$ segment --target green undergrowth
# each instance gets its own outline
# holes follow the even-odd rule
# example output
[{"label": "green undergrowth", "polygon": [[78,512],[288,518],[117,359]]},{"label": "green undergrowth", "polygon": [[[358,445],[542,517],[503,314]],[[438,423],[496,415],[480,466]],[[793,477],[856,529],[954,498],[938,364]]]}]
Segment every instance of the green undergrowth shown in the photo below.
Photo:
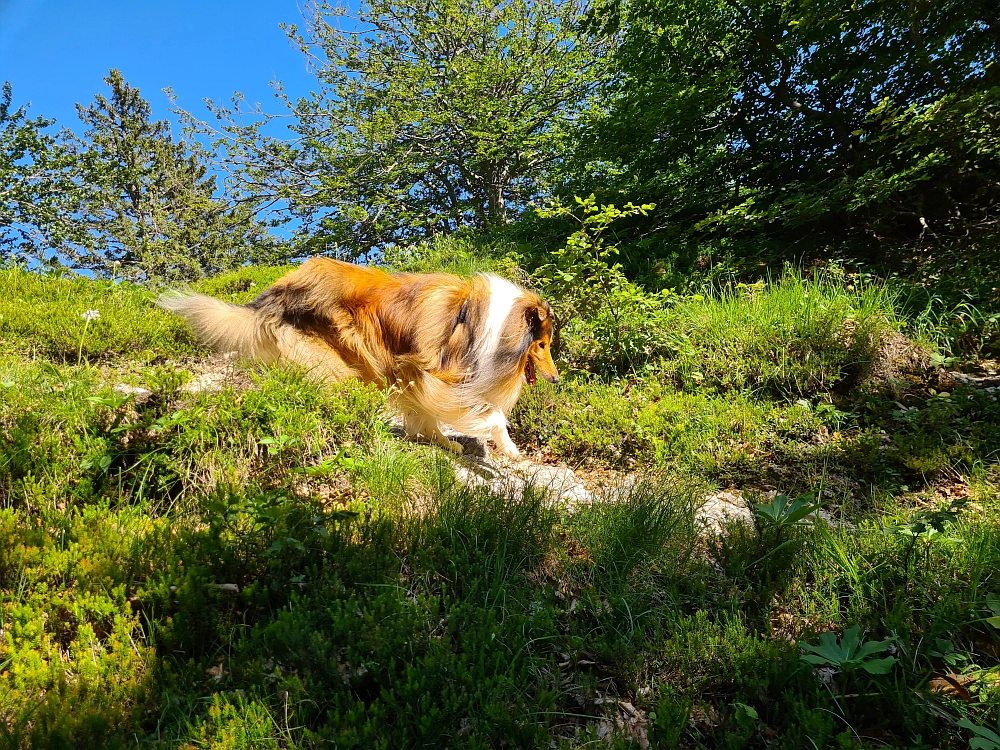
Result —
[{"label": "green undergrowth", "polygon": [[856,400],[822,398],[774,401],[742,392],[719,394],[686,392],[651,381],[639,384],[603,383],[580,379],[553,388],[545,385],[526,391],[513,413],[514,436],[521,444],[579,466],[629,470],[652,467],[675,469],[729,485],[783,484],[787,489],[815,486],[827,471],[846,472],[870,494],[874,486],[893,492],[996,461],[1000,435],[1000,401],[997,393],[970,387],[932,393],[921,387],[902,387],[894,391],[874,390],[855,394]]},{"label": "green undergrowth", "polygon": [[800,444],[826,425],[824,409],[815,410],[809,402],[780,404],[741,394],[722,399],[701,393],[689,393],[651,382],[636,386],[616,383],[610,384],[575,379],[557,388],[544,385],[527,391],[514,412],[515,435],[523,444],[534,444],[577,464],[625,469],[654,464],[664,467],[681,466],[713,478],[738,477],[744,471],[766,461],[811,453]]},{"label": "green undergrowth", "polygon": [[[595,502],[572,512],[540,490],[496,492],[457,483],[452,459],[437,448],[401,441],[386,418],[384,394],[355,382],[322,389],[297,371],[226,362],[213,389],[196,388],[206,354],[140,288],[4,271],[1,278],[0,419],[0,746],[13,748],[610,747],[700,748],[966,748],[973,735],[956,722],[996,727],[1000,665],[1000,475],[996,463],[1000,416],[996,390],[944,384],[930,369],[873,374],[879,347],[909,325],[886,300],[792,280],[701,299],[662,297],[671,341],[690,340],[692,350],[663,349],[623,378],[572,353],[588,351],[584,328],[564,328],[564,383],[528,387],[512,416],[515,439],[526,451],[602,474],[618,472]],[[748,517],[704,532],[695,516],[707,493],[722,486],[747,489]],[[200,290],[245,303],[280,275],[283,269],[246,269],[200,283]],[[463,247],[439,244],[417,254],[421,269],[502,268],[505,250],[473,267]],[[76,353],[88,308],[101,313],[86,329],[79,366]],[[791,513],[820,501],[824,516]],[[784,504],[764,494],[770,486],[792,497]]]},{"label": "green undergrowth", "polygon": [[[44,275],[11,268],[0,271],[0,351],[28,358],[39,358],[54,362],[76,364],[81,357],[93,362],[126,359],[144,364],[155,363],[171,357],[191,355],[202,351],[180,321],[153,306],[154,293],[132,284],[95,280],[82,277],[66,278],[55,275]],[[89,311],[96,311],[99,317],[87,323],[82,316]]]},{"label": "green undergrowth", "polygon": [[804,397],[852,388],[869,376],[882,350],[901,326],[895,295],[878,284],[850,285],[820,273],[809,279],[790,271],[771,283],[742,284],[731,287],[711,288],[701,294],[678,295],[668,290],[654,295],[633,287],[622,288],[589,318],[575,318],[567,323],[567,359],[570,365],[608,379],[616,379],[628,371],[667,378],[686,391],[749,391],[769,397]]}]

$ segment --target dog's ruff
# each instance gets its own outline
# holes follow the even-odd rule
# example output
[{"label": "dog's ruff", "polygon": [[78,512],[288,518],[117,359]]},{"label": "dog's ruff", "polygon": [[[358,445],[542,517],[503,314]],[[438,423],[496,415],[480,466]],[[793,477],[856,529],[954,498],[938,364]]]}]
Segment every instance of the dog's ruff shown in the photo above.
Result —
[{"label": "dog's ruff", "polygon": [[172,293],[162,296],[157,304],[187,319],[201,340],[214,348],[267,362],[291,362],[304,367],[318,380],[339,381],[352,377],[388,388],[394,405],[400,410],[408,437],[426,439],[460,453],[462,444],[447,439],[441,430],[444,425],[473,436],[493,439],[501,451],[513,457],[520,454],[509,436],[506,417],[527,381],[533,383],[538,375],[553,383],[559,378],[551,356],[552,310],[541,298],[498,276],[484,273],[467,279],[447,274],[396,274],[319,257],[284,276],[245,307],[197,294]]}]

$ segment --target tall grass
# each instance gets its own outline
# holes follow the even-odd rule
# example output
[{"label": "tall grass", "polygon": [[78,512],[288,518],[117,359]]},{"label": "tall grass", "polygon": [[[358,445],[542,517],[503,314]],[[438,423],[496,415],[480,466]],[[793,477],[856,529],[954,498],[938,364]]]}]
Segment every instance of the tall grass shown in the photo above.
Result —
[{"label": "tall grass", "polygon": [[[1000,313],[979,307],[968,301],[953,302],[935,295],[929,297],[924,293],[907,301],[908,305],[915,308],[911,316],[910,328],[916,337],[931,344],[945,357],[972,358],[993,355],[997,350],[1000,337]],[[918,298],[922,304],[917,305]]]},{"label": "tall grass", "polygon": [[567,321],[567,356],[570,366],[587,370],[609,379],[631,372],[637,374],[657,373],[671,378],[684,390],[761,391],[764,395],[797,398],[830,391],[839,384],[855,381],[866,373],[889,335],[900,327],[896,296],[885,284],[849,284],[839,277],[816,274],[809,277],[790,269],[779,278],[750,285],[717,286],[692,295],[649,294],[634,286],[617,292],[613,319],[599,305],[593,319]]},{"label": "tall grass", "polygon": [[870,367],[887,335],[901,325],[896,313],[896,297],[885,285],[871,284],[850,288],[842,281],[819,274],[807,279],[797,272],[787,272],[776,281],[711,290],[707,295],[684,299],[673,306],[665,322],[667,338],[674,351],[665,368],[677,377],[684,388],[711,385],[721,389],[761,390],[771,395],[800,397],[830,390],[846,379],[858,378]]},{"label": "tall grass", "polygon": [[627,585],[637,569],[656,569],[665,564],[678,566],[690,551],[694,535],[695,488],[666,478],[648,476],[627,487],[614,489],[605,497],[578,512],[570,524],[589,552],[592,560],[592,573],[601,579],[605,586]]}]

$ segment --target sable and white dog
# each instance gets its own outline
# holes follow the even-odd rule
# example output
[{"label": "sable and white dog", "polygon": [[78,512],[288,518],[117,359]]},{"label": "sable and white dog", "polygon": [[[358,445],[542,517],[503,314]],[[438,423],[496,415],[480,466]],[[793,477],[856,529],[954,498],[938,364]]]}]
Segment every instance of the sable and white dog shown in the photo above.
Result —
[{"label": "sable and white dog", "polygon": [[553,312],[538,296],[498,276],[483,273],[468,279],[446,274],[397,274],[318,257],[286,275],[244,307],[203,295],[174,293],[160,298],[159,305],[187,319],[201,340],[216,349],[270,362],[284,361],[299,364],[321,380],[340,381],[352,377],[389,388],[409,437],[426,439],[461,454],[462,444],[447,439],[442,432],[443,424],[470,435],[493,439],[501,451],[514,458],[520,453],[508,434],[506,415],[514,405],[525,382],[534,384],[539,376],[550,382],[558,382],[558,373],[551,355]]}]

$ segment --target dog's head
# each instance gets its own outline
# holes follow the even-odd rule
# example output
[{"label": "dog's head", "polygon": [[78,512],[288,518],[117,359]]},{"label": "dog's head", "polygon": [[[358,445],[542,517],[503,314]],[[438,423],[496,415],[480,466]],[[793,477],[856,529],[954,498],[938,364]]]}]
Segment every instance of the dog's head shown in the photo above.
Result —
[{"label": "dog's head", "polygon": [[539,298],[530,299],[524,313],[531,337],[527,352],[524,374],[528,384],[534,384],[539,376],[551,383],[557,383],[559,378],[557,369],[552,357],[552,350],[554,330],[554,315],[551,307]]}]

